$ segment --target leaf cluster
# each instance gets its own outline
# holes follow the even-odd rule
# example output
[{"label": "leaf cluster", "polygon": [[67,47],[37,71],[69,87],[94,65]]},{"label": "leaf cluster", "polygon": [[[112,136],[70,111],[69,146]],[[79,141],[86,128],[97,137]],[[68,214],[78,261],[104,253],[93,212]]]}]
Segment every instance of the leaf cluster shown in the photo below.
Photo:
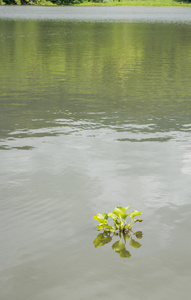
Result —
[{"label": "leaf cluster", "polygon": [[[112,233],[108,231],[104,231],[104,232],[98,234],[96,238],[94,239],[93,243],[96,249],[97,247],[103,246],[109,243],[110,243],[114,236],[119,236],[120,238],[121,239],[113,243],[112,248],[115,252],[119,254],[119,256],[123,258],[127,258],[131,257],[131,253],[126,249],[126,241],[129,240],[129,246],[130,246],[136,249],[140,248],[142,246],[139,242],[135,240],[135,238],[140,239],[142,238],[143,234],[141,231],[136,231],[138,232],[133,233],[129,231],[128,232]],[[125,241],[122,241],[122,237],[123,239]]]},{"label": "leaf cluster", "polygon": [[[112,213],[110,213],[96,214],[93,218],[99,222],[101,224],[97,225],[98,230],[102,230],[112,232],[120,231],[121,232],[126,232],[130,230],[134,226],[136,222],[142,222],[143,220],[139,218],[135,219],[133,219],[137,216],[142,214],[142,212],[140,211],[135,210],[131,213],[128,214],[126,213],[130,206],[126,207],[115,207],[115,208]],[[110,217],[113,220],[114,224],[112,225],[109,224],[108,221]],[[126,222],[128,221],[126,220],[129,215],[130,219],[130,222]]]}]

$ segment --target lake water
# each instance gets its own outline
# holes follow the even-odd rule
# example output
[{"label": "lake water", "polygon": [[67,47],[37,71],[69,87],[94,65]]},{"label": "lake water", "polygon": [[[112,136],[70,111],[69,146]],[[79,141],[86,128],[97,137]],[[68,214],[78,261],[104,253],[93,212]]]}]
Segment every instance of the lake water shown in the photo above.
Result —
[{"label": "lake water", "polygon": [[[191,256],[190,230],[191,226],[191,8],[131,8],[127,7],[99,8],[0,7],[0,222],[0,261],[1,299],[6,300],[61,300],[65,299],[76,300],[92,299],[169,300],[190,299]],[[134,249],[128,239],[126,246],[132,257],[122,258],[111,247],[119,238],[114,236],[111,242],[95,249],[93,242],[98,234],[96,228],[97,222],[92,218],[96,213],[109,212],[116,206],[129,206],[134,210],[142,210],[144,222],[135,225],[134,231],[142,231],[143,239],[132,238],[143,246]]]}]

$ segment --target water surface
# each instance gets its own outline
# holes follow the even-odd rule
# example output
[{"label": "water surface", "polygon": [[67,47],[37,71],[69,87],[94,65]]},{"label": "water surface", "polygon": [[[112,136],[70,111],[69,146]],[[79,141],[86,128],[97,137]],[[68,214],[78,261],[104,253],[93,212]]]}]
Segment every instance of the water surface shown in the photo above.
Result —
[{"label": "water surface", "polygon": [[[117,8],[112,10],[119,20],[103,20],[95,7],[95,19],[77,9],[75,15],[63,15],[62,19],[55,17],[55,8],[30,8],[0,7],[0,14],[0,153],[0,227],[1,247],[0,258],[1,298],[5,300],[82,299],[115,299],[119,297],[135,300],[143,299],[188,299],[190,292],[191,261],[190,256],[191,244],[190,239],[191,177],[191,25],[188,12],[181,21],[177,16],[183,9],[169,15],[169,8],[163,9],[163,14],[155,15],[155,22],[143,15],[141,20],[120,19]],[[136,225],[136,229],[143,231],[142,245],[138,250],[127,245],[132,257],[122,258],[110,248],[115,240],[103,247],[95,248],[93,242],[98,233],[95,229],[96,222],[92,217],[95,213],[112,211],[116,205],[130,206],[134,209],[142,210],[144,222]],[[161,20],[164,15],[167,21]],[[67,8],[71,13],[73,8]],[[59,15],[61,11],[56,8]]]},{"label": "water surface", "polygon": [[20,7],[16,6],[0,6],[0,17],[4,19],[17,19],[54,20],[63,20],[90,21],[94,21],[98,22],[102,21],[113,22],[135,22],[139,21],[154,22],[191,22],[191,7],[151,7],[125,6],[111,7],[107,6],[95,7],[73,7],[69,6],[61,7],[56,6],[43,8],[45,7],[24,6]]}]

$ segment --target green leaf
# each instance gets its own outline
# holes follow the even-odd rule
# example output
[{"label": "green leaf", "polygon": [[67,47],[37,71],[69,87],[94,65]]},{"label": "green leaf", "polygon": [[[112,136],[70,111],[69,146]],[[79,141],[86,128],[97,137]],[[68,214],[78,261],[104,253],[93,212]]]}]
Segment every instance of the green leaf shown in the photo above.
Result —
[{"label": "green leaf", "polygon": [[105,234],[105,233],[102,233],[98,234],[98,236],[94,239],[93,243],[96,248],[104,245],[108,243],[112,240],[112,237],[108,235]]},{"label": "green leaf", "polygon": [[127,257],[127,258],[131,257],[131,255],[129,251],[125,249],[121,250],[119,254],[121,258],[122,257],[124,258]]},{"label": "green leaf", "polygon": [[106,229],[110,230],[114,230],[114,227],[109,225],[106,223],[102,223],[98,225],[97,226],[98,230],[105,230]]},{"label": "green leaf", "polygon": [[113,210],[113,214],[114,214],[119,217],[125,220],[128,215],[126,213],[127,209],[131,208],[129,206],[127,207],[115,207],[114,212]]},{"label": "green leaf", "polygon": [[100,214],[101,218],[103,218],[107,220],[108,218],[108,214],[106,213],[102,213],[104,214]]},{"label": "green leaf", "polygon": [[140,248],[142,245],[138,242],[133,239],[131,239],[131,242],[130,240],[129,245],[133,247],[134,248]]},{"label": "green leaf", "polygon": [[100,225],[97,225],[98,230],[103,230],[105,228],[101,225],[103,224],[98,224]]},{"label": "green leaf", "polygon": [[108,222],[107,223],[108,215],[107,213],[102,213],[104,214],[98,214],[92,217],[94,218],[94,219],[101,223],[103,223],[107,224]]},{"label": "green leaf", "polygon": [[121,211],[116,207],[113,212],[113,214],[117,216],[118,217],[122,216],[121,215]]},{"label": "green leaf", "polygon": [[140,211],[135,211],[137,210],[133,211],[130,215],[130,219],[131,217],[133,219],[135,216],[140,215],[143,213]]},{"label": "green leaf", "polygon": [[138,231],[133,234],[137,237],[136,238],[140,239],[144,236],[143,235],[142,231]]},{"label": "green leaf", "polygon": [[128,216],[128,214],[122,213],[121,214],[121,218],[124,220],[126,220],[127,216]]},{"label": "green leaf", "polygon": [[116,214],[112,213],[108,213],[108,217],[111,217],[112,218],[114,222],[116,222],[118,217]]},{"label": "green leaf", "polygon": [[125,249],[125,245],[121,240],[116,242],[112,245],[112,249],[116,252],[119,252],[124,249]]},{"label": "green leaf", "polygon": [[103,224],[103,227],[109,229],[114,229],[114,227],[106,224]]},{"label": "green leaf", "polygon": [[126,207],[117,207],[117,208],[125,213],[126,213],[127,209],[131,208],[130,207],[130,206]]}]

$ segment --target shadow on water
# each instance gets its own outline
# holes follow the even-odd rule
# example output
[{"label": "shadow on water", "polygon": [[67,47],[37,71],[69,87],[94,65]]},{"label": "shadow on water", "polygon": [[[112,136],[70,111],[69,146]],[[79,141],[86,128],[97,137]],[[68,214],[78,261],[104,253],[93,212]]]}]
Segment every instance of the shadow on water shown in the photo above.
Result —
[{"label": "shadow on water", "polygon": [[141,247],[142,245],[134,238],[139,239],[140,239],[144,236],[143,235],[142,231],[138,231],[134,233],[132,230],[124,233],[113,233],[106,231],[103,232],[98,234],[96,238],[94,239],[93,243],[95,247],[95,248],[106,245],[112,241],[113,237],[118,237],[119,239],[115,242],[113,243],[112,248],[115,252],[119,254],[120,257],[124,258],[128,258],[132,256],[130,252],[127,249],[127,240],[129,240],[128,242],[129,246],[130,246],[137,249]]}]

